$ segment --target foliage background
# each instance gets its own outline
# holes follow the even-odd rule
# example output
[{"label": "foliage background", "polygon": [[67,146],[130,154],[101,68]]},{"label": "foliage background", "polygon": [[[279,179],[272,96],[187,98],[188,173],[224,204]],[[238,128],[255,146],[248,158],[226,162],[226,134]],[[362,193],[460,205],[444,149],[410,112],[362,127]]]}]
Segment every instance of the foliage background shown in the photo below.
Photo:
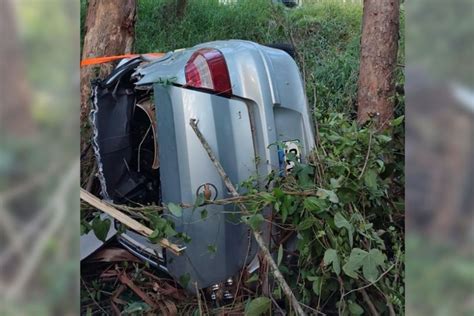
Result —
[{"label": "foliage background", "polygon": [[407,260],[406,275],[407,314],[420,315],[470,315],[474,313],[474,208],[473,190],[474,186],[474,144],[472,140],[474,133],[474,68],[469,59],[474,49],[472,40],[473,33],[474,3],[469,0],[455,0],[450,2],[421,0],[406,2],[408,27],[406,32],[407,44],[406,90],[407,102],[406,139],[406,186],[407,228],[406,254]]},{"label": "foliage background", "polygon": [[[31,116],[32,133],[28,135],[16,135],[2,126],[5,118],[0,118],[0,315],[48,315],[53,313],[70,316],[79,310],[79,190],[79,124],[78,120],[79,110],[79,3],[74,1],[51,0],[45,1],[14,0],[0,0],[0,10],[4,10],[8,1],[13,7],[12,13],[17,32],[8,33],[0,28],[0,37],[3,44],[6,37],[17,39],[21,49],[21,63],[26,71],[27,88],[23,92],[29,95],[31,101],[26,107],[25,116]],[[10,74],[20,70],[11,65],[8,54],[10,47],[2,45],[1,50],[8,55],[0,61],[2,76],[0,80],[1,93],[0,106],[6,106],[3,96],[14,93],[4,88],[6,82],[12,80]]]}]

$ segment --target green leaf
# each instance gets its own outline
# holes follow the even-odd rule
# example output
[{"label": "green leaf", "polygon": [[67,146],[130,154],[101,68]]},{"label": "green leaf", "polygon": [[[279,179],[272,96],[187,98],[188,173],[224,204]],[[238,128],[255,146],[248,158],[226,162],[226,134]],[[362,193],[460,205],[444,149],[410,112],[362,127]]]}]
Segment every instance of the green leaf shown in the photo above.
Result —
[{"label": "green leaf", "polygon": [[278,201],[274,204],[274,208],[277,213],[280,213],[281,203],[282,202]]},{"label": "green leaf", "polygon": [[404,115],[400,116],[391,121],[390,125],[395,127],[396,126],[400,125],[403,121],[404,119]]},{"label": "green leaf", "polygon": [[332,135],[328,135],[327,138],[329,140],[332,142],[335,142],[340,140],[344,138],[339,135],[335,134],[330,134]]},{"label": "green leaf", "polygon": [[251,283],[257,281],[259,276],[257,275],[259,274],[253,274],[252,276],[245,281],[245,283]]},{"label": "green leaf", "polygon": [[282,244],[280,244],[278,252],[277,261],[277,265],[279,266],[281,264],[283,256],[283,248]]},{"label": "green leaf", "polygon": [[167,225],[165,229],[164,233],[166,237],[173,237],[177,235],[177,233],[173,228],[171,225]]},{"label": "green leaf", "polygon": [[116,229],[118,234],[122,234],[126,232],[126,226],[121,224],[119,224],[118,226],[117,224],[117,229]]},{"label": "green leaf", "polygon": [[204,210],[201,210],[200,216],[202,220],[205,220],[208,216],[208,211],[206,209],[202,209]]},{"label": "green leaf", "polygon": [[85,225],[81,223],[80,226],[80,234],[81,236],[87,234],[90,230],[90,228]]},{"label": "green leaf", "polygon": [[275,201],[275,199],[273,195],[267,192],[263,192],[259,194],[261,195],[261,196],[263,200],[264,200],[269,203],[271,203]]},{"label": "green leaf", "polygon": [[327,207],[327,205],[325,201],[316,197],[309,197],[305,199],[303,203],[304,208],[310,211],[314,211],[316,213],[320,213],[326,211]]},{"label": "green leaf", "polygon": [[197,196],[197,197],[194,204],[194,208],[198,207],[204,204],[205,200],[204,194],[203,193],[199,193]]},{"label": "green leaf", "polygon": [[152,229],[153,228],[155,228],[159,226],[163,220],[159,214],[155,213],[150,213],[149,215],[148,213],[148,218],[150,221]]},{"label": "green leaf", "polygon": [[346,228],[348,232],[349,237],[349,241],[351,248],[353,245],[353,238],[354,228],[352,224],[350,222],[346,220],[340,212],[338,212],[337,214],[336,212],[334,219],[334,223],[337,228]]},{"label": "green leaf", "polygon": [[176,237],[180,238],[184,243],[190,243],[192,240],[190,236],[183,232],[179,232],[181,233],[177,233]]},{"label": "green leaf", "polygon": [[363,263],[365,256],[366,258],[367,252],[359,248],[354,248],[351,252],[349,259],[347,262],[343,267],[343,271],[344,271],[346,275],[355,279],[358,279],[357,271],[363,264]]},{"label": "green leaf", "polygon": [[363,265],[363,274],[366,279],[371,282],[375,282],[379,275],[378,265],[379,266],[383,266],[383,265],[385,261],[385,255],[378,249],[371,249],[366,258]]},{"label": "green leaf", "polygon": [[349,301],[349,304],[348,304],[351,315],[362,315],[364,313],[364,309],[359,305],[358,304],[351,301]]},{"label": "green leaf", "polygon": [[247,305],[247,306],[245,310],[245,315],[248,316],[258,316],[263,314],[269,310],[271,305],[271,301],[269,298],[265,297],[259,297],[254,299]]},{"label": "green leaf", "polygon": [[316,195],[322,199],[327,199],[333,203],[339,203],[339,200],[335,192],[331,190],[319,189],[318,190],[316,194]]},{"label": "green leaf", "polygon": [[308,165],[301,164],[297,164],[296,171],[298,178],[298,182],[302,188],[309,188],[313,186],[314,185],[312,176],[314,172],[313,167]]},{"label": "green leaf", "polygon": [[212,244],[209,244],[207,247],[209,253],[213,254],[217,252],[217,246]]},{"label": "green leaf", "polygon": [[342,180],[345,178],[342,176],[341,175],[338,179],[332,178],[330,180],[330,185],[332,189],[336,189],[341,187]]},{"label": "green leaf", "polygon": [[298,224],[297,229],[298,230],[303,231],[301,230],[305,230],[311,227],[315,223],[315,219],[310,217],[308,218],[307,218]]},{"label": "green leaf", "polygon": [[273,190],[273,194],[277,200],[278,199],[283,198],[285,195],[286,194],[282,191],[283,190],[277,187],[276,186]]},{"label": "green leaf", "polygon": [[[292,196],[291,199],[286,199],[288,211],[289,215],[293,215],[299,208],[299,204]],[[289,195],[288,197],[290,197]]]},{"label": "green leaf", "polygon": [[176,217],[181,217],[182,215],[182,208],[178,205],[173,203],[169,203],[167,206],[170,213]]},{"label": "green leaf", "polygon": [[284,206],[281,208],[282,222],[285,223],[288,216],[288,211],[287,207]]},{"label": "green leaf", "polygon": [[391,141],[393,139],[389,136],[385,135],[382,134],[380,134],[376,136],[377,139],[383,143],[387,143]]},{"label": "green leaf", "polygon": [[325,252],[323,261],[325,265],[328,265],[332,263],[333,268],[334,272],[338,275],[340,274],[340,263],[339,258],[335,249],[327,249]]},{"label": "green leaf", "polygon": [[134,303],[130,303],[123,311],[123,314],[142,314],[150,310],[150,306],[147,304],[143,302],[132,302]]},{"label": "green leaf", "polygon": [[273,294],[274,298],[279,299],[281,299],[282,295],[282,292],[280,287],[279,286],[275,286],[277,287],[273,290],[272,296]]},{"label": "green leaf", "polygon": [[148,238],[153,241],[154,240],[160,235],[160,231],[159,229],[155,229],[152,233],[153,234],[150,234]]},{"label": "green leaf", "polygon": [[341,202],[345,204],[352,202],[354,202],[358,200],[358,192],[350,188],[344,187],[342,187],[338,189],[338,196]]},{"label": "green leaf", "polygon": [[262,214],[254,214],[256,215],[246,216],[242,217],[244,221],[245,222],[254,230],[259,230],[261,225],[264,221],[264,218]]},{"label": "green leaf", "polygon": [[313,282],[312,285],[313,292],[318,295],[322,294],[320,292],[320,291],[322,287],[323,279],[322,277],[316,276],[312,276],[308,277],[308,280]]},{"label": "green leaf", "polygon": [[103,220],[102,221],[99,217],[95,217],[92,223],[92,228],[96,237],[103,242],[105,242],[111,225],[111,220],[107,218]]},{"label": "green leaf", "polygon": [[379,275],[378,266],[383,266],[386,258],[384,254],[378,249],[372,249],[368,252],[364,250],[358,248],[354,248],[351,253],[348,261],[343,267],[345,274],[353,278],[358,279],[357,271],[362,267],[364,277],[371,282],[375,282]]},{"label": "green leaf", "polygon": [[377,174],[375,170],[371,169],[367,170],[364,176],[364,181],[367,187],[371,190],[376,190],[377,188],[377,184],[376,180],[377,178]]},{"label": "green leaf", "polygon": [[185,288],[187,287],[191,279],[191,277],[189,273],[185,273],[187,274],[184,274],[179,277],[179,281],[180,285],[184,287]]}]

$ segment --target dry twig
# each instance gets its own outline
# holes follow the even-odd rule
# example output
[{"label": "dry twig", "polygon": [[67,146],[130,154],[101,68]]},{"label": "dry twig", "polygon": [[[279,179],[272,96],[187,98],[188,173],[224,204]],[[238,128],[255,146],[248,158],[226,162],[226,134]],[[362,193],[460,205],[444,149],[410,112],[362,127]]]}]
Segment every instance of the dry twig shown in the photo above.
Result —
[{"label": "dry twig", "polygon": [[358,178],[360,180],[364,173],[367,165],[371,149],[371,145],[372,141],[373,133],[370,133],[369,135],[369,139],[368,148],[364,163],[362,170]]},{"label": "dry twig", "polygon": [[364,288],[363,290],[362,288],[361,292],[364,300],[367,303],[367,307],[368,305],[370,311],[373,316],[378,316],[380,315],[370,298]]},{"label": "dry twig", "polygon": [[199,314],[201,316],[203,315],[201,299],[200,298],[200,294],[197,284],[197,282],[194,282],[195,287],[196,291],[197,300],[198,302]]}]

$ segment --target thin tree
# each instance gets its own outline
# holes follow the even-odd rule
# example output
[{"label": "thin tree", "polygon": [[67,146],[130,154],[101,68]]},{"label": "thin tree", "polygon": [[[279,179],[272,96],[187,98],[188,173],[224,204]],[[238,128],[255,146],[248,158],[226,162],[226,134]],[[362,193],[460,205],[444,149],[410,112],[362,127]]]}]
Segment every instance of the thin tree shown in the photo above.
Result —
[{"label": "thin tree", "polygon": [[394,73],[396,65],[399,35],[399,24],[400,4],[399,0],[364,0],[362,33],[360,53],[360,65],[358,87],[358,109],[357,118],[359,123],[363,123],[372,118],[376,121],[376,125],[380,128],[386,127],[393,116],[395,87]]},{"label": "thin tree", "polygon": [[[118,55],[131,53],[133,49],[135,32],[134,30],[136,14],[136,0],[109,0],[105,1],[97,0],[89,0],[87,14],[85,24],[86,29],[82,53],[82,59],[97,57]],[[81,124],[86,120],[89,112],[90,80],[97,76],[97,70],[93,67],[85,67],[81,69]],[[98,76],[102,77],[108,74],[113,69],[113,64],[103,64],[99,66]]]},{"label": "thin tree", "polygon": [[0,48],[0,68],[3,75],[3,80],[1,80],[0,117],[0,129],[5,133],[15,136],[27,136],[33,134],[35,129],[35,124],[32,118],[30,105],[31,97],[31,92],[27,80],[22,48],[19,41],[13,4],[11,0],[3,0],[0,5],[0,34],[2,41]]},{"label": "thin tree", "polygon": [[177,6],[176,15],[178,18],[182,18],[184,16],[187,4],[187,0],[177,0]]}]

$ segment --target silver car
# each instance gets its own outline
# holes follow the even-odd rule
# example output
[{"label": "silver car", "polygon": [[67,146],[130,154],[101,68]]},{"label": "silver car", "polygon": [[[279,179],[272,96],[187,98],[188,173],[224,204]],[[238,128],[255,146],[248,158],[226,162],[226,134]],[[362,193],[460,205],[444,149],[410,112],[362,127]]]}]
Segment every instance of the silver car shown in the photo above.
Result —
[{"label": "silver car", "polygon": [[[93,109],[91,116],[94,132],[93,144],[98,164],[102,198],[117,203],[132,204],[193,203],[201,193],[206,193],[208,199],[221,199],[230,197],[223,182],[189,123],[191,119],[197,120],[198,126],[235,186],[253,177],[258,185],[263,186],[262,179],[271,172],[281,172],[292,167],[293,162],[286,160],[289,151],[302,161],[314,146],[313,127],[308,110],[303,83],[296,63],[288,53],[282,50],[243,40],[229,40],[205,43],[188,49],[171,52],[160,58],[139,57],[123,60],[109,77],[93,83]],[[234,276],[254,259],[257,250],[247,226],[240,222],[236,208],[231,205],[207,205],[183,210],[183,215],[178,218],[167,212],[161,215],[173,220],[177,232],[185,233],[190,240],[183,255],[176,256],[131,230],[119,234],[119,241],[128,249],[150,263],[165,270],[177,279],[186,280],[188,289],[194,289],[194,281],[202,289]]]}]

